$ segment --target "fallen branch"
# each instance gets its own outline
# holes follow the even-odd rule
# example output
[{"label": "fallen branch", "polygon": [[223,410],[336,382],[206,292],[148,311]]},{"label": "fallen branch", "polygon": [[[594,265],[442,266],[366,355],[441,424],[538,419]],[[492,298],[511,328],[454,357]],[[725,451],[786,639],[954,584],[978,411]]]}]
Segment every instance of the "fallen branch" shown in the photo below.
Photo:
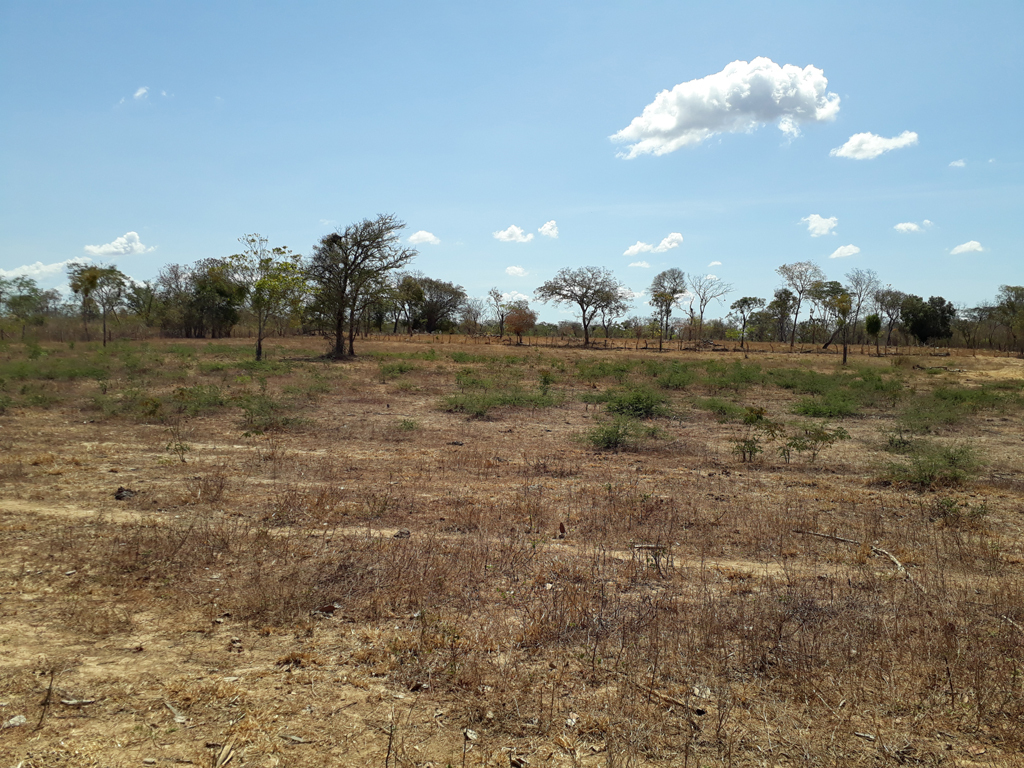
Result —
[{"label": "fallen branch", "polygon": [[[890,560],[896,568],[897,572],[901,575],[923,594],[927,595],[927,591],[913,578],[905,566],[889,551],[875,545],[869,545],[872,553],[884,556]],[[831,534],[826,534],[817,532],[794,529],[793,532],[800,535],[808,535],[858,546],[864,546],[865,542],[858,541]]]}]

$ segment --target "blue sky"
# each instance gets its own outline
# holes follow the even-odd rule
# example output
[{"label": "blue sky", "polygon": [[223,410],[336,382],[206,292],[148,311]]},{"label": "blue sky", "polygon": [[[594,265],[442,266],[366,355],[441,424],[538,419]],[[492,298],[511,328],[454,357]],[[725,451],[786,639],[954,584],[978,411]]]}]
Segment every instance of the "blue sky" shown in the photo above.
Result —
[{"label": "blue sky", "polygon": [[746,3],[364,3],[57,3],[0,1],[0,275],[29,274],[47,288],[65,283],[62,262],[85,258],[116,265],[137,279],[152,279],[163,265],[234,254],[240,234],[258,232],[302,254],[337,226],[388,211],[408,222],[407,237],[422,231],[415,268],[481,296],[492,286],[528,295],[562,266],[605,265],[637,293],[668,266],[720,277],[741,295],[771,296],[781,263],[814,259],[832,280],[857,267],[874,270],[894,288],[971,305],[993,297],[1000,283],[1023,284],[1024,192],[1021,145],[1024,3]]}]

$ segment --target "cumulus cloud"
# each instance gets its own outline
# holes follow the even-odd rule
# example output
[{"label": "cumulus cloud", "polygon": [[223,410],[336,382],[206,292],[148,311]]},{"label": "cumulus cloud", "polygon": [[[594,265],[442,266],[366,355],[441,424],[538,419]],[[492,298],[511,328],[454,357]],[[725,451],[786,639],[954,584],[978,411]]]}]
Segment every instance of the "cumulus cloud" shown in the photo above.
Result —
[{"label": "cumulus cloud", "polygon": [[433,233],[423,230],[421,230],[416,232],[408,238],[408,242],[415,244],[421,244],[425,243],[435,245],[440,244],[440,240]]},{"label": "cumulus cloud", "polygon": [[716,275],[712,274],[708,274],[707,276],[706,274],[706,279],[711,280],[716,280],[720,279]]},{"label": "cumulus cloud", "polygon": [[812,237],[817,237],[829,234],[837,225],[838,221],[837,217],[833,217],[825,218],[817,214],[811,214],[810,216],[802,218],[801,221],[807,223],[809,232]]},{"label": "cumulus cloud", "polygon": [[639,241],[625,250],[624,256],[632,257],[642,253],[652,252],[655,253],[663,253],[680,245],[684,239],[680,233],[669,233],[657,246]]},{"label": "cumulus cloud", "polygon": [[501,294],[503,302],[529,301],[530,297],[527,295],[514,290],[509,292],[504,292]]},{"label": "cumulus cloud", "polygon": [[542,236],[551,237],[549,238],[557,239],[559,234],[558,228],[555,220],[550,220],[540,227],[539,232]]},{"label": "cumulus cloud", "polygon": [[913,222],[903,222],[894,226],[894,229],[902,233],[917,232],[923,231],[921,226]]},{"label": "cumulus cloud", "polygon": [[515,225],[511,225],[507,229],[494,232],[493,235],[494,238],[504,242],[516,242],[523,243],[528,242],[534,238],[533,233],[525,233],[523,229]]},{"label": "cumulus cloud", "polygon": [[112,257],[147,253],[153,251],[155,247],[148,247],[142,244],[136,232],[131,231],[120,237],[115,238],[112,242],[101,245],[86,245],[83,250],[90,255],[104,257]]},{"label": "cumulus cloud", "polygon": [[646,261],[636,261],[638,262],[633,262],[628,265],[629,267],[644,268],[650,268],[650,264]]},{"label": "cumulus cloud", "polygon": [[923,225],[923,226],[928,227],[932,226],[933,222],[929,220],[926,219],[922,221]]},{"label": "cumulus cloud", "polygon": [[38,261],[33,264],[20,266],[9,270],[0,269],[0,278],[27,277],[36,280],[43,280],[64,274],[69,265],[75,263],[88,263],[92,261],[87,258],[78,258],[50,264],[44,264]]},{"label": "cumulus cloud", "polygon": [[984,249],[978,241],[972,240],[955,247],[951,250],[951,255],[957,255],[972,252],[982,252]]},{"label": "cumulus cloud", "polygon": [[966,163],[965,159],[959,159],[949,163],[949,167],[955,167],[960,168],[965,167]]},{"label": "cumulus cloud", "polygon": [[708,268],[709,267],[719,266],[723,263],[719,261],[713,261],[708,264]]},{"label": "cumulus cloud", "polygon": [[144,86],[137,89],[133,96],[134,99],[138,100],[146,97],[149,90],[148,86]]},{"label": "cumulus cloud", "polygon": [[843,258],[855,255],[859,253],[861,249],[855,245],[849,244],[838,248],[831,254],[829,258],[834,259],[839,258]]},{"label": "cumulus cloud", "polygon": [[696,145],[717,134],[750,132],[762,125],[774,123],[789,136],[799,136],[799,124],[832,120],[839,111],[840,96],[827,92],[828,82],[821,69],[811,66],[779,65],[764,56],[749,61],[734,61],[718,73],[679,84],[670,90],[661,91],[628,126],[610,137],[613,141],[627,144],[627,149],[619,157],[633,158],[643,154],[664,155],[688,145]]},{"label": "cumulus cloud", "polygon": [[904,147],[916,145],[918,141],[918,133],[909,131],[905,131],[898,136],[891,138],[885,138],[868,132],[855,134],[843,145],[830,151],[830,156],[835,156],[861,160],[875,158],[886,152]]},{"label": "cumulus cloud", "polygon": [[505,269],[506,274],[516,277],[523,277],[529,274],[523,267],[519,266],[510,266]]}]

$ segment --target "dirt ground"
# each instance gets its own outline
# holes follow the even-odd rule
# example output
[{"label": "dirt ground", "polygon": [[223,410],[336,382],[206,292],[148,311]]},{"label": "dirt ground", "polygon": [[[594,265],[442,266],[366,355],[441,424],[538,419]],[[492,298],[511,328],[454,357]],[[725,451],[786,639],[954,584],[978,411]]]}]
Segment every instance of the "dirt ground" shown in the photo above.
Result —
[{"label": "dirt ground", "polygon": [[[308,339],[270,342],[270,358],[297,365],[265,386],[292,399],[296,424],[262,431],[248,428],[235,402],[191,416],[144,418],[105,414],[90,403],[102,385],[92,380],[54,383],[55,401],[46,407],[10,406],[0,425],[0,767],[190,765],[213,766],[1024,765],[1024,548],[1024,423],[1019,409],[982,411],[927,438],[939,445],[970,445],[984,460],[975,477],[953,487],[921,488],[880,480],[897,407],[874,407],[841,422],[850,435],[811,462],[768,455],[744,463],[732,448],[744,429],[673,395],[677,416],[655,420],[660,434],[620,451],[599,450],[578,438],[606,416],[582,395],[616,386],[559,373],[552,387],[562,399],[552,407],[498,407],[481,419],[440,407],[464,367],[488,368],[487,357],[517,356],[529,382],[560,357],[570,372],[578,360],[652,358],[654,351],[471,347],[480,360],[460,364],[443,342],[365,342],[356,361],[322,361],[310,355]],[[905,357],[902,371],[914,392],[1024,378],[1024,361],[1008,357]],[[257,385],[229,366],[201,374],[197,365],[249,346],[241,339],[210,348],[199,341],[186,378],[234,392]],[[798,394],[757,384],[735,398],[787,420]],[[836,357],[755,350],[746,363],[835,371]],[[743,354],[670,351],[657,359],[742,361]],[[893,361],[855,353],[853,363],[889,372]],[[387,360],[411,360],[412,370],[386,374]],[[321,384],[317,392],[301,391],[314,370]],[[171,365],[170,342],[151,345]],[[179,384],[155,381],[156,395]],[[409,358],[431,348],[437,358]]]}]

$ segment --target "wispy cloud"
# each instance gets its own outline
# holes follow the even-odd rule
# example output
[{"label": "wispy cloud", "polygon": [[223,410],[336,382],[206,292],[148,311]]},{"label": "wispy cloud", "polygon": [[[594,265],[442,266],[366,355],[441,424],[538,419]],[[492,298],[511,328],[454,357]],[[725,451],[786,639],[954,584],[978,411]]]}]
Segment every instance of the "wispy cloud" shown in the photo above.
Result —
[{"label": "wispy cloud", "polygon": [[144,86],[137,89],[133,96],[134,99],[139,100],[145,98],[147,95],[149,90],[148,86]]},{"label": "wispy cloud", "polygon": [[642,253],[664,253],[671,249],[678,247],[684,240],[683,236],[679,233],[670,233],[656,246],[640,241],[631,246],[624,251],[623,256],[632,257]]},{"label": "wispy cloud", "polygon": [[514,242],[523,243],[531,241],[534,237],[533,233],[525,233],[523,229],[515,225],[511,225],[507,229],[494,232],[493,237],[499,241],[508,242]]},{"label": "wispy cloud", "polygon": [[807,223],[809,232],[812,237],[817,237],[829,234],[837,225],[838,221],[837,217],[833,217],[825,218],[817,214],[812,214],[801,219],[801,222]]},{"label": "wispy cloud", "polygon": [[838,248],[830,255],[829,259],[843,258],[859,254],[861,249],[855,245],[849,244]]},{"label": "wispy cloud", "polygon": [[953,161],[949,163],[949,167],[963,168],[967,165],[965,159],[959,159]]},{"label": "wispy cloud", "polygon": [[542,236],[557,239],[559,235],[558,227],[555,220],[550,220],[540,227],[539,232]]},{"label": "wispy cloud", "polygon": [[628,264],[629,267],[642,268],[650,268],[650,264],[646,261],[639,261]]},{"label": "wispy cloud", "polygon": [[38,261],[33,264],[25,265],[6,270],[0,268],[0,277],[10,278],[15,277],[27,277],[37,280],[49,278],[63,274],[71,263],[90,263],[90,258],[78,258],[50,264],[44,264]]},{"label": "wispy cloud", "polygon": [[529,274],[527,270],[520,266],[510,266],[505,269],[506,274],[516,277],[524,277]]},{"label": "wispy cloud", "polygon": [[915,145],[918,143],[918,133],[909,131],[905,131],[898,136],[891,138],[886,138],[868,132],[855,134],[843,145],[830,151],[830,156],[836,156],[860,160],[873,159],[884,153],[897,149]]},{"label": "wispy cloud", "polygon": [[433,233],[423,230],[421,230],[416,232],[408,238],[408,242],[412,244],[425,244],[438,245],[441,241]]},{"label": "wispy cloud", "polygon": [[828,82],[821,69],[811,66],[779,65],[764,56],[748,61],[733,61],[720,72],[676,85],[670,90],[661,91],[628,126],[610,137],[613,141],[626,144],[627,148],[619,157],[632,158],[645,154],[664,155],[686,146],[698,144],[717,134],[750,132],[762,125],[775,123],[787,136],[798,136],[800,124],[832,120],[839,111],[840,96],[826,91]]},{"label": "wispy cloud", "polygon": [[951,250],[951,255],[957,255],[972,252],[982,252],[984,249],[978,241],[972,240],[955,247]]},{"label": "wispy cloud", "polygon": [[156,246],[148,247],[141,243],[139,236],[135,231],[129,231],[125,235],[115,238],[112,242],[101,245],[84,245],[85,252],[93,256],[108,257],[143,254],[154,251]]},{"label": "wispy cloud", "polygon": [[903,233],[918,232],[922,232],[923,230],[921,226],[913,222],[902,222],[904,223],[899,223],[894,226],[895,230]]},{"label": "wispy cloud", "polygon": [[722,265],[722,262],[718,261],[713,261],[706,265],[710,268],[711,267],[718,266]]}]

